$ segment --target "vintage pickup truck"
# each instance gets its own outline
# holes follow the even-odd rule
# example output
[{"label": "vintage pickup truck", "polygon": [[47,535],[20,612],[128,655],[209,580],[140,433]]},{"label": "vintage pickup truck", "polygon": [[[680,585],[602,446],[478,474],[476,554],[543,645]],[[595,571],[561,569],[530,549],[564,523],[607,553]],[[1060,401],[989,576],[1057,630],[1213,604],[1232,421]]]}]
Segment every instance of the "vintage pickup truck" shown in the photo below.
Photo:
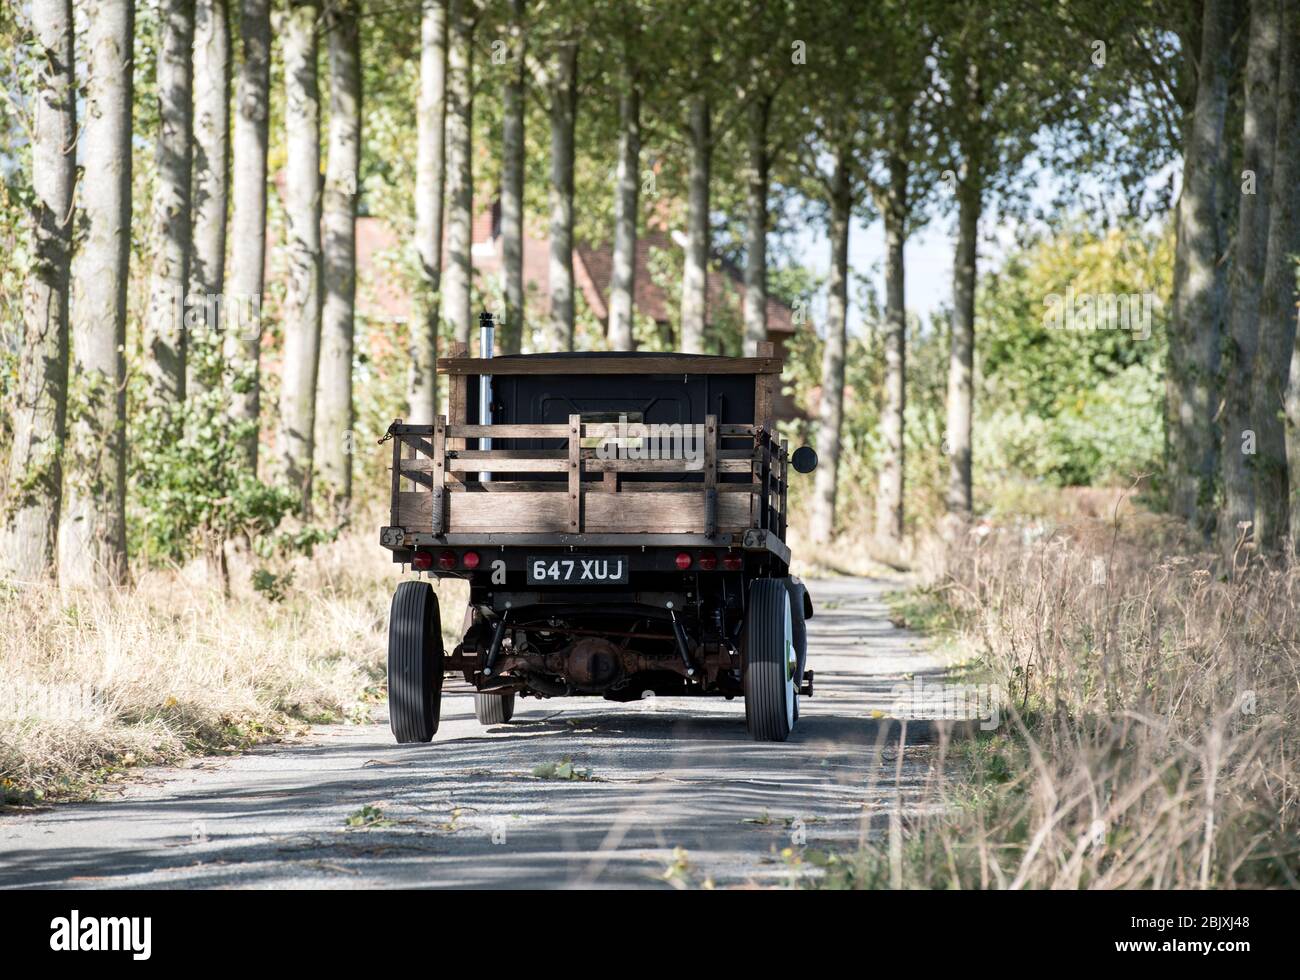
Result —
[{"label": "vintage pickup truck", "polygon": [[[798,697],[812,695],[814,672],[806,667],[806,621],[814,612],[807,590],[789,571],[791,555],[786,543],[788,471],[811,472],[817,457],[807,446],[789,455],[772,419],[781,367],[769,344],[749,358],[653,353],[541,354],[470,358],[461,344],[437,365],[449,382],[449,416],[422,425],[393,422],[391,524],[381,529],[381,544],[418,576],[400,584],[391,603],[388,668],[390,724],[398,742],[428,742],[438,729],[444,673],[460,673],[474,687],[477,718],[486,725],[510,721],[517,696],[549,697],[590,695],[623,702],[649,696],[743,696],[749,733],[755,740],[785,741],[798,717]],[[436,593],[419,575],[467,579],[471,591],[460,644],[445,652]],[[481,349],[491,352],[491,318],[483,315]]]}]

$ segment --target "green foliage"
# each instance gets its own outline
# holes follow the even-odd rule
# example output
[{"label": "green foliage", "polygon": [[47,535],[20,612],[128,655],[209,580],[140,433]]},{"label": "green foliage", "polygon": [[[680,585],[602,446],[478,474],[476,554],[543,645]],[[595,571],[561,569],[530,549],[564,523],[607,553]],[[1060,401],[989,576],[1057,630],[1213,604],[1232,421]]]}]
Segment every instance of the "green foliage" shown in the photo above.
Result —
[{"label": "green foliage", "polygon": [[[1040,237],[1010,255],[998,272],[984,278],[977,301],[977,363],[980,381],[976,396],[975,456],[977,484],[991,476],[1024,475],[1061,485],[1125,482],[1142,473],[1159,473],[1163,448],[1164,330],[1172,267],[1170,236],[1123,227],[1097,231],[1076,223]],[[1139,324],[1136,329],[1063,329],[1051,315],[1073,297],[1075,312],[1086,312],[1085,297],[1154,296],[1149,329]],[[1086,317],[1076,315],[1074,325],[1086,325]]]},{"label": "green foliage", "polygon": [[[0,263],[0,406],[7,406],[17,388],[20,345],[23,339],[23,296],[30,266],[30,225],[25,201],[30,194],[27,169],[23,167],[0,175],[0,247],[3,251],[4,261]],[[0,411],[0,474],[7,474],[9,454],[13,436],[11,414],[7,411]],[[0,134],[13,126],[0,112]]]},{"label": "green foliage", "polygon": [[292,584],[293,578],[292,570],[277,574],[265,568],[259,567],[254,570],[251,579],[252,588],[269,601],[277,603],[285,599]]},{"label": "green foliage", "polygon": [[[174,406],[154,406],[132,413],[130,430],[132,505],[128,515],[134,553],[147,559],[176,561],[219,554],[223,543],[239,536],[264,542],[297,507],[297,497],[291,491],[262,482],[245,467],[240,440],[247,428],[228,421],[219,394],[205,394]],[[274,545],[298,546],[296,541],[270,543]]]}]

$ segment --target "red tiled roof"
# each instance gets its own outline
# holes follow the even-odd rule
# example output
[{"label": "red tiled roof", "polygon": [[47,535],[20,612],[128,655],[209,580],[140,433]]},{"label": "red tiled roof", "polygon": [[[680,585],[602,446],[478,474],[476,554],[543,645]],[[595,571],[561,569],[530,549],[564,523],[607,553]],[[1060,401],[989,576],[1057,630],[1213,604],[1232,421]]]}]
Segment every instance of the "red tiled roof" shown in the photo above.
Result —
[{"label": "red tiled roof", "polygon": [[[361,217],[357,219],[358,314],[397,319],[409,315],[410,301],[400,280],[383,269],[384,262],[401,258],[395,229],[375,217]],[[653,252],[678,250],[669,233],[652,228],[638,237],[634,300],[637,311],[660,323],[671,319],[670,296],[651,276],[651,260]],[[598,318],[604,320],[608,314],[608,293],[612,270],[612,252],[610,244],[579,242],[575,247],[575,283]],[[475,276],[494,277],[501,270],[502,252],[494,209],[478,213],[473,224],[473,266]],[[526,293],[545,310],[549,300],[549,245],[546,237],[539,237],[526,229],[524,245],[524,276]],[[726,261],[707,272],[707,302],[710,311],[732,306],[739,316],[745,290],[741,271]],[[787,335],[795,333],[791,307],[770,294],[767,301],[769,335]]]}]

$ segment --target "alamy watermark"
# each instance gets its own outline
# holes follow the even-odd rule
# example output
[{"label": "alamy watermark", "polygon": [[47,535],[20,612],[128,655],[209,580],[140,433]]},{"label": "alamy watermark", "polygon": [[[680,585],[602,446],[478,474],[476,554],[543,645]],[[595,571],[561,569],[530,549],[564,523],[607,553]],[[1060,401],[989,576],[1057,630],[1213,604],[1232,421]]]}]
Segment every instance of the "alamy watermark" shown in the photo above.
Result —
[{"label": "alamy watermark", "polygon": [[976,720],[982,731],[994,731],[1001,724],[1001,709],[1004,702],[1003,692],[998,686],[989,684],[954,684],[937,681],[927,682],[922,676],[915,676],[910,683],[895,684],[891,691],[893,702],[891,708],[892,717],[906,720],[953,721]]},{"label": "alamy watermark", "polygon": [[157,289],[152,308],[153,323],[160,326],[181,326],[190,331],[206,328],[210,330],[224,329],[243,332],[260,327],[262,320],[261,296],[183,291],[175,288],[172,283],[163,283]]},{"label": "alamy watermark", "polygon": [[68,721],[84,721],[94,719],[103,713],[104,705],[99,693],[91,684],[58,682],[47,683],[18,679],[11,679],[0,686],[0,717],[17,718],[41,718]]},{"label": "alamy watermark", "polygon": [[1071,285],[1064,294],[1050,293],[1044,299],[1043,326],[1051,330],[1085,331],[1120,330],[1136,333],[1143,341],[1151,337],[1153,314],[1159,303],[1158,297],[1151,293],[1076,293]]},{"label": "alamy watermark", "polygon": [[629,420],[627,414],[620,414],[615,435],[605,435],[596,447],[596,458],[604,460],[683,460],[687,470],[700,470],[703,465],[704,437],[702,425],[687,423],[647,423]]}]

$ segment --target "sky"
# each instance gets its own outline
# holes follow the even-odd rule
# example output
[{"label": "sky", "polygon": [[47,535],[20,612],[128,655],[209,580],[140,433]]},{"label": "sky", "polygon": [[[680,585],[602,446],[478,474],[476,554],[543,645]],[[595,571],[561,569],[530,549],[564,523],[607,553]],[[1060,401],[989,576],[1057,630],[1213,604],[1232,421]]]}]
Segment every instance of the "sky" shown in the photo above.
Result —
[{"label": "sky", "polygon": [[[957,215],[955,209],[946,214],[935,214],[926,224],[912,234],[905,245],[905,302],[908,312],[927,322],[934,313],[951,307],[953,258]],[[869,277],[878,297],[884,296],[884,225],[879,219],[866,223],[859,217],[851,226],[849,240],[849,264],[852,276]],[[977,268],[980,275],[997,266],[1014,247],[1018,231],[1024,227],[1020,219],[1002,214],[996,204],[986,207],[979,226],[979,247]],[[830,268],[831,250],[823,219],[802,221],[790,238],[791,252],[823,278]],[[1060,175],[1031,165],[1032,176],[1024,181],[1031,212],[1051,212],[1054,198],[1063,186]],[[860,288],[851,280],[849,298],[849,331],[861,331],[865,319]],[[1181,162],[1175,159],[1144,182],[1150,190],[1162,187],[1181,173]],[[1085,178],[1071,178],[1072,185],[1084,199],[1109,196],[1099,182]],[[814,324],[825,323],[825,289],[810,304]],[[1114,215],[1127,208],[1120,197],[1111,194],[1108,210]],[[1031,217],[1027,224],[1041,225]]]}]

